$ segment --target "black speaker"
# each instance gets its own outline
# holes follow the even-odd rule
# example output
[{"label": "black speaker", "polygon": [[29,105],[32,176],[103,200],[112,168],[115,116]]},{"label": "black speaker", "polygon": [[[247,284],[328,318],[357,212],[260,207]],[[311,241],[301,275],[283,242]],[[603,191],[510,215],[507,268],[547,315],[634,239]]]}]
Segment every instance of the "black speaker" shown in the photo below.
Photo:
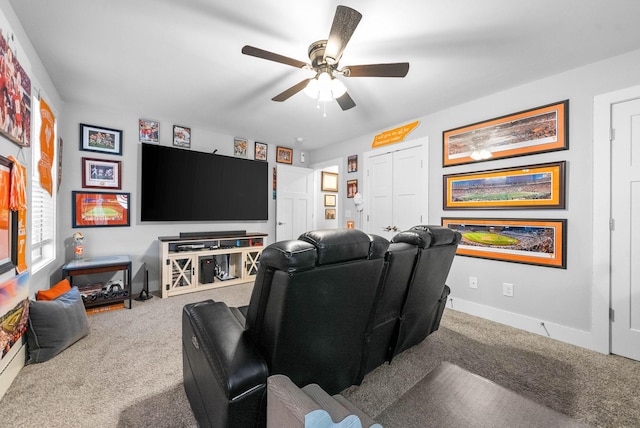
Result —
[{"label": "black speaker", "polygon": [[[146,268],[146,263],[143,263],[142,267],[143,273],[144,271],[143,287],[142,291],[140,293],[139,297],[135,298],[135,300],[140,301],[144,301],[149,299],[153,297],[154,296],[149,293],[148,284],[148,271]],[[131,283],[130,286],[131,288]]]},{"label": "black speaker", "polygon": [[211,257],[212,258],[200,258],[200,277],[199,279],[200,283],[212,283],[214,282],[216,267],[216,263],[215,258]]}]

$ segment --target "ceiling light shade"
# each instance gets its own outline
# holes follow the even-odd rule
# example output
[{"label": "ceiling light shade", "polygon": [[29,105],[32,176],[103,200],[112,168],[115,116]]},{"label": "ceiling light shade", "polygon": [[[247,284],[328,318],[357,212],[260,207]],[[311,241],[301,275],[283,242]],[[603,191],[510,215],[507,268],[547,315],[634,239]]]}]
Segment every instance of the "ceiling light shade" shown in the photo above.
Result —
[{"label": "ceiling light shade", "polygon": [[321,72],[317,78],[319,85],[319,93],[318,100],[324,102],[328,102],[333,100],[331,89],[331,76],[326,72]]},{"label": "ceiling light shade", "polygon": [[479,150],[475,150],[471,153],[470,157],[476,161],[488,159],[492,157],[492,153],[489,150],[485,149],[481,149]]},{"label": "ceiling light shade", "polygon": [[342,96],[346,92],[346,88],[344,84],[339,80],[335,78],[333,78],[330,83],[331,85],[331,91],[334,98],[338,98]]},{"label": "ceiling light shade", "polygon": [[346,88],[342,82],[332,76],[327,72],[322,72],[315,78],[310,80],[304,90],[305,93],[310,97],[322,102],[328,102],[340,97],[346,92]]},{"label": "ceiling light shade", "polygon": [[314,99],[318,98],[319,88],[319,84],[318,80],[314,78],[315,79],[311,79],[307,85],[304,90],[305,94]]}]

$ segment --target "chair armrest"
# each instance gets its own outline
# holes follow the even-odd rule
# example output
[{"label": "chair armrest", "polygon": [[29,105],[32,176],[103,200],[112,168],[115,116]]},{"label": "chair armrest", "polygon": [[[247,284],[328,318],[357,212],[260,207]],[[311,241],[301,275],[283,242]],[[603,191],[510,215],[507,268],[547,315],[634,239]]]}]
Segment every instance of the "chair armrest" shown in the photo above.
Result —
[{"label": "chair armrest", "polygon": [[190,337],[185,337],[187,332],[183,329],[183,339],[185,347],[192,347],[194,352],[202,352],[209,363],[217,378],[226,387],[230,400],[260,385],[265,385],[268,374],[268,369],[264,359],[255,345],[244,332],[244,327],[232,310],[224,302],[205,301],[184,306],[185,322],[193,323],[193,328],[189,328]]},{"label": "chair armrest", "polygon": [[183,379],[185,390],[195,416],[200,426],[246,428],[252,428],[264,426],[266,422],[266,384],[268,369],[265,360],[249,337],[245,332],[240,311],[233,310],[223,303],[209,300],[202,302],[186,305],[183,310],[182,335],[183,361]]}]

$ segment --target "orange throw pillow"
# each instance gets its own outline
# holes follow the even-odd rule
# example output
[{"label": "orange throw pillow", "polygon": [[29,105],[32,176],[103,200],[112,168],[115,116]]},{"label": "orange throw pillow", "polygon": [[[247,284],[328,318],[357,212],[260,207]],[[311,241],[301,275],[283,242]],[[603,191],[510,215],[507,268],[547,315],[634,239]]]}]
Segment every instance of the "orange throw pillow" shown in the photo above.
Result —
[{"label": "orange throw pillow", "polygon": [[36,300],[46,300],[50,301],[55,299],[61,295],[72,289],[68,280],[69,279],[64,279],[47,290],[39,290],[36,296]]}]

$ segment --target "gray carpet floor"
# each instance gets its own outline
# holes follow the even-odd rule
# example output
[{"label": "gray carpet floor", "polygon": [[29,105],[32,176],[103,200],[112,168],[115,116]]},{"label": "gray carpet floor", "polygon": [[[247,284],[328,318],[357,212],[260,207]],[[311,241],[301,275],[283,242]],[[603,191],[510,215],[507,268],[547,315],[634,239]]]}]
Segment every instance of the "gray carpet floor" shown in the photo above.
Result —
[{"label": "gray carpet floor", "polygon": [[[0,422],[5,427],[197,427],[182,386],[181,309],[185,304],[211,298],[235,306],[247,304],[251,290],[251,283],[163,299],[156,297],[144,302],[134,301],[133,309],[90,315],[90,334],[48,362],[25,366],[0,402]],[[362,385],[349,388],[342,394],[375,418],[442,361],[449,361],[538,402],[596,427],[640,427],[640,363],[619,357],[600,354],[447,309],[440,329],[419,345],[404,352],[389,365],[383,365],[367,375]],[[429,409],[415,409],[422,413]]]}]

